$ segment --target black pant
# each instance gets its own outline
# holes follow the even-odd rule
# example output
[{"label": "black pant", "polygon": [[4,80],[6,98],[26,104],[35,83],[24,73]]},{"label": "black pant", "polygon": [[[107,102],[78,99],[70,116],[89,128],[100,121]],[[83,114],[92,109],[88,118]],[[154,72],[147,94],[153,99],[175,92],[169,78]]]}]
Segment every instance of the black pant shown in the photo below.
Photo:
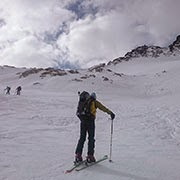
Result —
[{"label": "black pant", "polygon": [[88,132],[88,155],[94,155],[95,141],[94,137],[95,135],[95,118],[93,117],[89,117],[91,118],[81,118],[80,129],[80,138],[77,145],[76,150],[76,154],[82,154],[83,149],[84,145],[85,140],[86,142],[86,136]]}]

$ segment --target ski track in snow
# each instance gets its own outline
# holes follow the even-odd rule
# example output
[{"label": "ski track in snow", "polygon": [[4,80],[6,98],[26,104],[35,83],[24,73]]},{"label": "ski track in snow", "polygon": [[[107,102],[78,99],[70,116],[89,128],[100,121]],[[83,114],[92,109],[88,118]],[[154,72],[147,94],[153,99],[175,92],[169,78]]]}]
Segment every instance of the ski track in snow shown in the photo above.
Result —
[{"label": "ski track in snow", "polygon": [[[0,180],[73,180],[89,179],[138,180],[180,180],[180,173],[179,169],[180,165],[180,112],[179,107],[180,103],[178,102],[180,86],[171,80],[175,75],[175,79],[179,77],[177,64],[176,63],[173,70],[173,65],[168,73],[153,73],[149,75],[143,75],[124,77],[121,80],[114,78],[112,84],[108,86],[102,83],[97,86],[91,83],[90,89],[96,91],[101,102],[114,111],[116,115],[114,122],[113,145],[112,163],[105,161],[80,172],[73,172],[70,174],[64,174],[65,170],[71,166],[74,159],[74,150],[79,137],[79,121],[75,115],[76,107],[78,99],[77,94],[78,89],[75,84],[71,85],[67,85],[63,81],[62,89],[49,91],[43,86],[36,89],[29,84],[22,80],[26,87],[21,96],[16,96],[12,94],[8,96],[0,94]],[[110,121],[108,115],[98,111],[96,123],[96,145],[95,154],[97,158],[109,153],[110,133]],[[87,143],[85,143],[83,156],[86,157]],[[87,88],[87,84],[83,84],[80,89]],[[3,89],[5,85],[4,80],[1,88]],[[7,76],[3,75],[3,79]],[[173,72],[174,68],[177,71]]]}]

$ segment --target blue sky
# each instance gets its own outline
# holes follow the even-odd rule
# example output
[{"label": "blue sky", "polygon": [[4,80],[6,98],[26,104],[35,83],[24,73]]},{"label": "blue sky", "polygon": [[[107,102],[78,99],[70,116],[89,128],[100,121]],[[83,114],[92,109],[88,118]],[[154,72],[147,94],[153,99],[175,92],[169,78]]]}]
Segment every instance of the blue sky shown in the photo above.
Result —
[{"label": "blue sky", "polygon": [[108,62],[113,59],[123,55],[127,52],[138,46],[146,44],[151,45],[167,46],[174,40],[179,33],[180,27],[180,21],[178,21],[180,14],[179,8],[180,4],[180,0],[90,0],[5,0],[0,1],[0,65],[10,65],[20,67],[50,67],[85,68],[103,62]]}]

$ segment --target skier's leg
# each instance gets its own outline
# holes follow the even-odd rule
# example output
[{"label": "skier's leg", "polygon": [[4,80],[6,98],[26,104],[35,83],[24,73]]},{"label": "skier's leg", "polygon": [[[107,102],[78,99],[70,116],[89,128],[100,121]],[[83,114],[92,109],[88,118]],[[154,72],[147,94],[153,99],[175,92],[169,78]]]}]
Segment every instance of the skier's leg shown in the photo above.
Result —
[{"label": "skier's leg", "polygon": [[92,155],[93,157],[94,153],[95,143],[95,137],[94,139],[95,135],[95,120],[94,119],[90,119],[88,122],[88,155]]},{"label": "skier's leg", "polygon": [[80,136],[76,149],[75,153],[81,155],[83,150],[84,143],[86,139],[86,131],[87,133],[86,123],[83,121],[81,121],[80,128]]}]

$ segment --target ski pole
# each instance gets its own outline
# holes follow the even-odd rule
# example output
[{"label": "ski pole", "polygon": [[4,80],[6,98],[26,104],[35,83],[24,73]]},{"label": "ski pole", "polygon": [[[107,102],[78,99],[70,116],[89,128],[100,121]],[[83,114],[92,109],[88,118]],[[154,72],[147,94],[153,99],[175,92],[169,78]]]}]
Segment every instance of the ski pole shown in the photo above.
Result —
[{"label": "ski pole", "polygon": [[109,162],[112,162],[112,145],[113,131],[113,120],[111,120],[111,131],[110,144],[110,151]]}]

